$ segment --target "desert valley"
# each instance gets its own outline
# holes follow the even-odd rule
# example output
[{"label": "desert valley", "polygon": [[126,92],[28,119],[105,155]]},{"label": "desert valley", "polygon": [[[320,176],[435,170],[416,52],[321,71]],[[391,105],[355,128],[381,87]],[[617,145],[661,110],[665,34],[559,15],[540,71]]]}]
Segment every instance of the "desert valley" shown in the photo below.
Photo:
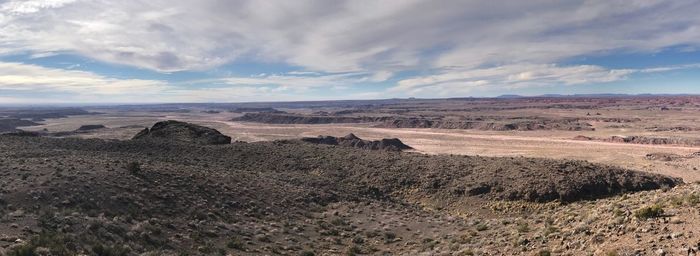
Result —
[{"label": "desert valley", "polygon": [[64,107],[4,108],[0,111],[0,218],[0,255],[502,255],[695,255],[700,244],[697,228],[700,224],[700,135],[700,96],[605,96],[474,98],[208,104],[177,104]]}]

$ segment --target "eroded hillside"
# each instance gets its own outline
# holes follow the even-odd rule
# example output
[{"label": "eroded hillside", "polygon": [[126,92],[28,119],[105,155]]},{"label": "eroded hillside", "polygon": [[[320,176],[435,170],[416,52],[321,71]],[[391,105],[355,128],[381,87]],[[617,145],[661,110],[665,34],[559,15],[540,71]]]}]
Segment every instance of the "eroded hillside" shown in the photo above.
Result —
[{"label": "eroded hillside", "polygon": [[[248,255],[273,254],[300,255],[415,254],[530,254],[542,251],[575,253],[602,250],[627,250],[624,244],[590,243],[590,235],[599,233],[609,239],[610,226],[623,231],[620,239],[629,239],[637,228],[667,233],[668,220],[634,217],[634,210],[654,203],[653,198],[663,205],[664,192],[649,192],[615,197],[622,192],[673,187],[681,183],[677,179],[577,161],[562,161],[528,158],[496,158],[469,156],[430,156],[413,153],[378,151],[287,141],[204,146],[163,140],[110,141],[91,139],[0,136],[1,189],[0,194],[0,246],[7,254],[49,251],[55,255],[91,254],[95,255],[170,254],[179,253],[209,255],[215,254]],[[696,190],[694,184],[667,191],[683,196],[673,207],[687,207],[696,200],[676,191]],[[653,249],[676,245],[674,238],[648,247]],[[609,198],[595,201],[579,199]]]}]

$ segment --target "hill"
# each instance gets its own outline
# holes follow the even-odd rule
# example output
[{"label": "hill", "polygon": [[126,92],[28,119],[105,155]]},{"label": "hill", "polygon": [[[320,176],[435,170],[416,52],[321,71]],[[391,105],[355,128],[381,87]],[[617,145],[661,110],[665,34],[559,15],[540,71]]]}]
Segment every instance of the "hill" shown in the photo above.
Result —
[{"label": "hill", "polygon": [[[110,141],[93,139],[0,136],[1,187],[0,192],[0,247],[7,252],[50,252],[54,255],[96,254],[101,255],[172,254],[176,252],[199,255],[225,254],[250,255],[281,253],[293,255],[317,255],[342,253],[369,254],[393,253],[407,254],[488,250],[499,255],[514,250],[525,252],[543,250],[539,242],[516,243],[492,239],[517,227],[509,224],[495,224],[500,220],[539,229],[546,222],[537,222],[537,216],[551,216],[562,232],[574,227],[560,220],[565,212],[586,209],[584,200],[609,197],[628,192],[673,187],[682,183],[677,179],[577,161],[561,161],[525,158],[501,158],[441,155],[437,156],[308,144],[300,141],[284,141],[219,145],[206,145],[165,140]],[[527,232],[510,239],[538,239],[539,234]],[[571,233],[566,239],[588,239],[586,233]],[[470,232],[481,232],[490,236],[480,236]],[[586,251],[586,247],[575,247],[571,249]],[[552,237],[552,247],[560,242]]]}]

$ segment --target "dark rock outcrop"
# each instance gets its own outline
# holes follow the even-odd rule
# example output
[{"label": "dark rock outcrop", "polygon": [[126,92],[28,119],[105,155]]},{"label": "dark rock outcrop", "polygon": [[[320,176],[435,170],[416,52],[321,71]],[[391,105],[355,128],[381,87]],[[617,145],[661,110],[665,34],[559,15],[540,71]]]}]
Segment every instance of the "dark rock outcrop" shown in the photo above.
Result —
[{"label": "dark rock outcrop", "polygon": [[390,119],[387,117],[360,117],[338,116],[308,115],[285,114],[267,113],[247,113],[242,116],[235,118],[232,121],[252,122],[274,124],[320,124],[343,123],[367,123],[384,121]]},{"label": "dark rock outcrop", "polygon": [[[678,159],[684,158],[683,156],[671,153],[650,153],[645,156],[645,159],[649,160],[664,161],[672,161]],[[692,156],[693,155],[689,156],[692,157]]]},{"label": "dark rock outcrop", "polygon": [[100,114],[95,112],[89,112],[85,110],[77,108],[38,108],[32,109],[0,110],[0,116],[6,116],[10,118],[23,119],[30,119],[34,121],[43,121],[44,119],[55,118],[63,118],[74,115],[85,115]]},{"label": "dark rock outcrop", "polygon": [[20,119],[12,118],[0,118],[0,132],[15,132],[17,127],[29,126],[33,126],[42,125],[40,124],[32,121]]},{"label": "dark rock outcrop", "polygon": [[76,131],[88,131],[93,130],[107,128],[103,125],[100,124],[96,125],[83,125],[79,127]]},{"label": "dark rock outcrop", "polygon": [[351,147],[363,149],[372,150],[401,151],[411,149],[413,148],[405,144],[396,138],[376,140],[375,141],[363,140],[351,133],[343,137],[324,136],[304,138],[301,139],[302,141],[315,144],[337,145],[340,146]]},{"label": "dark rock outcrop", "polygon": [[42,134],[38,132],[26,131],[22,130],[18,130],[14,132],[7,133],[1,134],[4,136],[26,137],[38,137],[42,135]]},{"label": "dark rock outcrop", "polygon": [[663,145],[679,145],[696,146],[700,146],[700,139],[689,138],[677,137],[658,137],[636,136],[613,136],[603,140],[608,142],[625,143],[640,144]]},{"label": "dark rock outcrop", "polygon": [[276,113],[281,114],[286,112],[278,110],[273,108],[267,107],[258,107],[260,108],[252,107],[239,107],[241,108],[236,108],[230,111],[230,112],[237,113],[251,113],[249,112],[258,113]]},{"label": "dark rock outcrop", "polygon": [[395,119],[387,120],[375,127],[385,128],[426,128],[449,129],[470,129],[479,130],[508,131],[517,130],[521,131],[544,130],[590,131],[595,130],[590,124],[573,119],[566,119],[556,120],[542,119],[522,120],[514,119],[492,120],[470,119],[465,120],[453,119],[435,119],[413,118],[397,118]]},{"label": "dark rock outcrop", "polygon": [[593,140],[593,138],[591,137],[586,136],[582,135],[578,135],[574,137],[573,140],[588,141]]},{"label": "dark rock outcrop", "polygon": [[169,120],[156,123],[151,129],[146,128],[137,134],[132,138],[133,140],[146,139],[162,139],[206,145],[231,144],[231,137],[223,135],[215,129],[184,122]]}]

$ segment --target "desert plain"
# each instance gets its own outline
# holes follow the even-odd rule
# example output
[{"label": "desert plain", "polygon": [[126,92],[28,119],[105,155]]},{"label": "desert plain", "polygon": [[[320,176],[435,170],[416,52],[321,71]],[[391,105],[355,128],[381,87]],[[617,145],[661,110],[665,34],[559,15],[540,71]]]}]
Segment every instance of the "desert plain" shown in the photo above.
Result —
[{"label": "desert plain", "polygon": [[[62,107],[7,107],[0,110],[3,133],[0,137],[0,255],[500,255],[696,255],[700,242],[695,233],[700,225],[700,121],[700,96],[619,95],[571,96],[249,103],[129,105]],[[393,137],[411,148],[395,147]]]}]

